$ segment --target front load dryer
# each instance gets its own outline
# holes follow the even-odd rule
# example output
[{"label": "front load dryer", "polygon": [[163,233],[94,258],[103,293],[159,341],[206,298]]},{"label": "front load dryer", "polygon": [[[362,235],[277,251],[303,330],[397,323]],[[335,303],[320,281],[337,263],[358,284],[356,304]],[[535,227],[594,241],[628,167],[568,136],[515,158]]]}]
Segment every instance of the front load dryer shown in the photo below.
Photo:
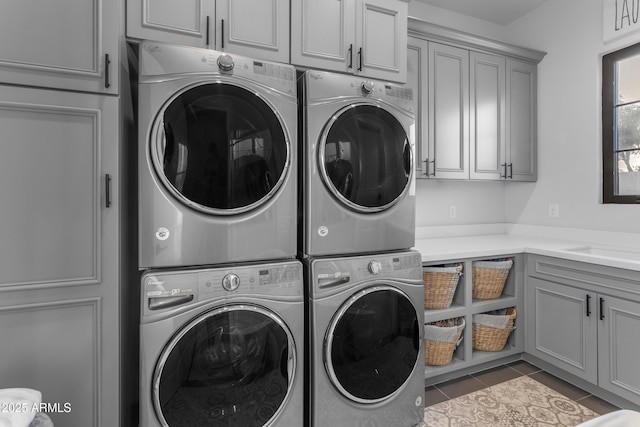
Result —
[{"label": "front load dryer", "polygon": [[138,109],[139,268],[150,268],[191,266],[294,258],[296,254],[297,184],[297,93],[295,69],[289,65],[257,60],[211,50],[145,41],[140,44],[139,56]]},{"label": "front load dryer", "polygon": [[415,119],[413,109],[411,89],[398,85],[321,71],[306,71],[299,80],[299,92],[302,96],[302,122],[300,143],[304,166],[301,176],[301,203],[302,215],[299,254],[310,257],[410,249],[415,244],[415,183],[413,159]]},{"label": "front load dryer", "polygon": [[219,267],[211,269],[146,271],[142,277],[142,313],[140,333],[140,426],[149,427],[207,426],[216,427],[303,427],[303,381],[304,313],[302,265],[297,260],[265,264]]},{"label": "front load dryer", "polygon": [[308,282],[307,356],[308,366],[306,426],[315,427],[338,426],[361,427],[413,427],[421,424],[424,414],[424,346],[423,341],[424,295],[420,254],[414,251],[360,256],[311,259],[305,259],[305,275]]}]

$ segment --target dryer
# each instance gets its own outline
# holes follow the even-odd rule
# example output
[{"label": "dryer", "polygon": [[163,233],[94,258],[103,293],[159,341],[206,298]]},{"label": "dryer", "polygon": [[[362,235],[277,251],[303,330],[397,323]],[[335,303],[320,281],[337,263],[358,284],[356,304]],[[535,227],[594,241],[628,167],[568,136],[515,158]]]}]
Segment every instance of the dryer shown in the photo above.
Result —
[{"label": "dryer", "polygon": [[415,182],[413,158],[415,117],[413,110],[411,89],[400,85],[320,71],[306,71],[299,80],[299,90],[302,100],[301,150],[304,166],[301,176],[302,188],[300,202],[302,213],[299,254],[310,257],[410,249],[415,244]]},{"label": "dryer", "polygon": [[220,267],[211,269],[146,271],[141,278],[142,297],[140,337],[140,425],[147,427],[207,426],[242,427],[299,427],[303,425],[303,370],[304,314],[302,266],[298,260],[275,263]]},{"label": "dryer", "polygon": [[304,425],[312,427],[337,426],[368,427],[411,427],[420,425],[424,415],[424,345],[423,341],[424,297],[420,254],[414,251],[360,256],[311,259],[305,260],[305,275],[308,282],[307,358],[308,366],[306,389],[308,404]]},{"label": "dryer", "polygon": [[139,268],[191,266],[291,258],[296,257],[297,179],[297,94],[295,69],[289,65],[253,59],[212,50],[145,41],[139,45],[138,120]]}]

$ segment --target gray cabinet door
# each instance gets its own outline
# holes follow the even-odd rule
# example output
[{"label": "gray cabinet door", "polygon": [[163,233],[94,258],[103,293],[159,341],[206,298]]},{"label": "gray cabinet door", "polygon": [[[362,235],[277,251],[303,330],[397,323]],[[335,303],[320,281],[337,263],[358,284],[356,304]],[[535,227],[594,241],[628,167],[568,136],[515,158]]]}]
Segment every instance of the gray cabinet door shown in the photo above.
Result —
[{"label": "gray cabinet door", "polygon": [[637,404],[640,404],[640,369],[638,369],[638,354],[640,354],[640,343],[638,336],[640,329],[640,303],[598,294],[599,315],[598,330],[599,350],[598,355],[599,359],[599,386]]},{"label": "gray cabinet door", "polygon": [[80,426],[99,426],[116,425],[119,412],[119,298],[118,97],[7,86],[0,86],[0,126],[3,130],[3,151],[0,157],[0,236],[0,342],[7,343],[0,352],[0,384],[38,389],[42,392],[43,402],[67,404],[69,409],[49,414],[55,425]]},{"label": "gray cabinet door", "polygon": [[520,181],[535,181],[537,177],[537,89],[536,64],[530,63],[509,58],[507,62],[507,84],[506,91],[507,103],[506,118],[507,130],[507,147],[506,158],[508,169],[507,175],[509,180]]},{"label": "gray cabinet door", "polygon": [[119,86],[118,79],[119,75],[120,5],[121,1],[74,0],[38,1],[4,0],[0,9],[0,82],[13,84],[90,92],[117,94]]},{"label": "gray cabinet door", "polygon": [[434,169],[436,178],[462,179],[469,179],[469,51],[451,46],[434,43],[429,43],[429,145],[434,147]]},{"label": "gray cabinet door", "polygon": [[505,153],[505,58],[500,56],[471,52],[470,59],[470,179],[500,180],[508,177]]},{"label": "gray cabinet door", "polygon": [[529,277],[527,284],[527,294],[526,351],[531,354],[590,382],[597,384],[597,352],[597,325],[596,294],[556,283]]},{"label": "gray cabinet door", "polygon": [[413,92],[413,103],[415,115],[415,160],[416,178],[430,178],[435,172],[432,167],[434,161],[430,157],[428,131],[429,127],[428,118],[428,82],[427,78],[428,68],[428,42],[418,38],[408,37],[407,62],[407,86],[411,88]]}]

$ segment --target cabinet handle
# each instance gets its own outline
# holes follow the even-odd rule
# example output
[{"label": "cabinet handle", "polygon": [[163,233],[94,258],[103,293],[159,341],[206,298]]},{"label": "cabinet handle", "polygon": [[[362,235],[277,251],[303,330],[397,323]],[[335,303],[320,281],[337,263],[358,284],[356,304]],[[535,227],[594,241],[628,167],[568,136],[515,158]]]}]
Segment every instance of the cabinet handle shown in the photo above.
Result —
[{"label": "cabinet handle", "polygon": [[591,311],[590,307],[591,297],[588,293],[586,296],[586,316],[589,317],[590,317]]},{"label": "cabinet handle", "polygon": [[506,179],[507,177],[507,164],[505,163],[500,166],[504,169],[504,174],[499,177],[504,178]]},{"label": "cabinet handle", "polygon": [[224,19],[222,19],[221,22],[221,49],[224,49]]},{"label": "cabinet handle", "polygon": [[358,56],[359,64],[358,71],[362,71],[363,55],[362,51],[362,47],[360,47],[358,52]]},{"label": "cabinet handle", "polygon": [[111,178],[110,174],[106,174],[105,177],[105,206],[106,208],[110,208],[112,203],[111,202]]},{"label": "cabinet handle", "polygon": [[350,44],[349,49],[348,47],[349,62],[348,67],[350,70],[353,66],[352,61],[353,63],[353,44]]},{"label": "cabinet handle", "polygon": [[206,16],[206,34],[205,32],[206,38],[206,47],[208,48],[210,45],[210,16]]},{"label": "cabinet handle", "polygon": [[433,167],[433,173],[430,175],[435,177],[436,175],[436,163],[435,158],[434,160],[429,163],[432,163]]},{"label": "cabinet handle", "polygon": [[511,163],[509,163],[509,179],[513,179],[513,164]]},{"label": "cabinet handle", "polygon": [[110,60],[109,54],[105,54],[105,88],[109,88],[111,86],[110,79],[110,73],[109,75],[111,61]]},{"label": "cabinet handle", "polygon": [[425,162],[424,160],[425,166],[425,171],[424,175],[428,177],[429,175],[429,158],[426,158]]},{"label": "cabinet handle", "polygon": [[599,315],[600,320],[604,320],[605,317],[604,312],[604,299],[602,298],[600,298],[599,301],[600,317]]}]

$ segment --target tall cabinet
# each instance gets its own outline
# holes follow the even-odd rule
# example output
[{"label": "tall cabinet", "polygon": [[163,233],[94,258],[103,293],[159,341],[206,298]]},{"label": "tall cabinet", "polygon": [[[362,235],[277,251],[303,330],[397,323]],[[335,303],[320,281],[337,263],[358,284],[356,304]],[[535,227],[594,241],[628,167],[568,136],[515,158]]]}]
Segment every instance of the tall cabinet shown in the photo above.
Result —
[{"label": "tall cabinet", "polygon": [[536,68],[545,53],[501,43],[409,18],[408,56],[407,60],[408,82],[416,94],[415,109],[421,113],[416,116],[417,141],[416,146],[417,178],[533,181],[537,180],[536,105]]},{"label": "tall cabinet", "polygon": [[4,387],[24,387],[41,390],[43,402],[59,405],[59,409],[48,413],[55,425],[80,426],[104,426],[116,424],[119,412],[119,348],[120,224],[119,121],[118,116],[120,11],[119,2],[68,0],[38,3],[9,0],[0,15],[0,126],[3,130],[3,153],[0,157],[0,225],[0,343],[0,384]]}]

